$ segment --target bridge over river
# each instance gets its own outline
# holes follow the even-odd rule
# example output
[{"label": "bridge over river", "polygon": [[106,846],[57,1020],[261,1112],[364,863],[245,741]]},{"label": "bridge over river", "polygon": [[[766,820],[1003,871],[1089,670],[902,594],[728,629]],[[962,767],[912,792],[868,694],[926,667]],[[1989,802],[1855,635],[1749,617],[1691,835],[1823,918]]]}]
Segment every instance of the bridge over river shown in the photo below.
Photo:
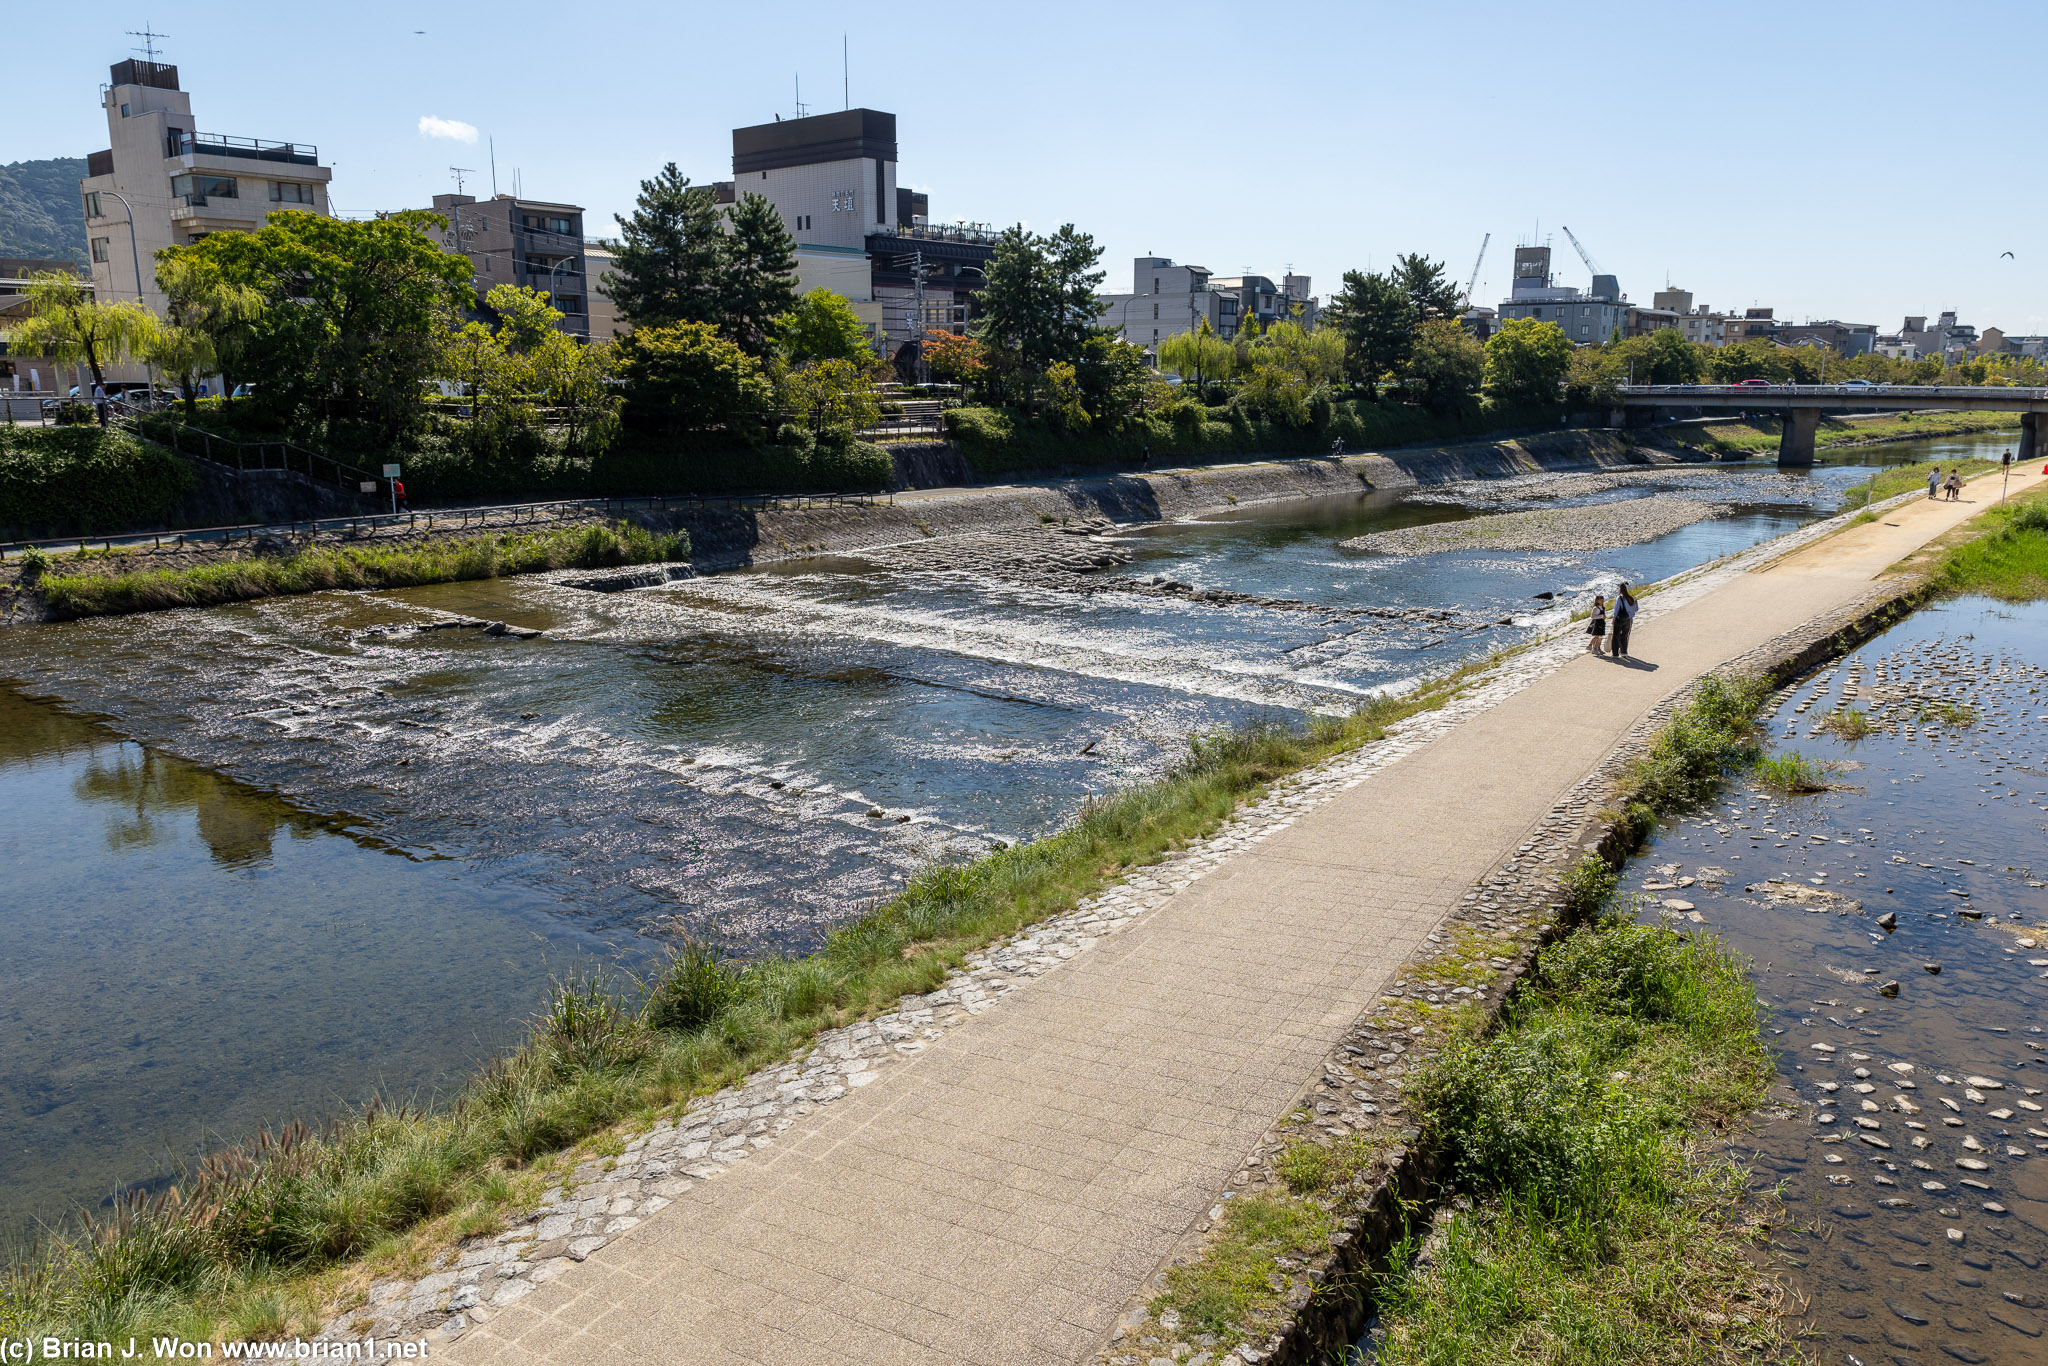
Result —
[{"label": "bridge over river", "polygon": [[2048,455],[2042,419],[2048,416],[2048,389],[2001,386],[1912,386],[1855,383],[1836,385],[1626,385],[1619,388],[1610,425],[1621,426],[1652,421],[1660,410],[1685,409],[1713,412],[1739,411],[1777,415],[1784,419],[1778,462],[1783,467],[1812,465],[1818,421],[1822,414],[1947,410],[2016,412],[2022,414],[2022,433],[2017,458],[2022,465]]}]

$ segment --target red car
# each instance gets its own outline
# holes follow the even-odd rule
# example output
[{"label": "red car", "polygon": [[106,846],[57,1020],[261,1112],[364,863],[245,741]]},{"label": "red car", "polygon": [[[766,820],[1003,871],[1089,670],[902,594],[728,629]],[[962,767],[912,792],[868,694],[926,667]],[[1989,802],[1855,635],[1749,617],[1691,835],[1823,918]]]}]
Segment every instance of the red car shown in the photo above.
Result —
[{"label": "red car", "polygon": [[1772,382],[1761,378],[1749,378],[1735,383],[1729,387],[1773,387]]}]

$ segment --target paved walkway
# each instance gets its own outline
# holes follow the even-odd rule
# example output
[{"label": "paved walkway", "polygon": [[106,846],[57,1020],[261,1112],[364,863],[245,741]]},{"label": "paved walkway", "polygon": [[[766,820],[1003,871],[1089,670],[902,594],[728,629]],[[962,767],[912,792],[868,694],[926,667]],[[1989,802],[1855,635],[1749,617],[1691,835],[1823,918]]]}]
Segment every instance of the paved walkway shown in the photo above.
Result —
[{"label": "paved walkway", "polygon": [[[1112,1323],[1338,1041],[1472,885],[1501,858],[1659,702],[1698,675],[1868,591],[1874,575],[1998,498],[1997,475],[1972,483],[1959,504],[1916,501],[1639,623],[1636,662],[1581,656],[1389,766],[1173,896],[1163,907],[934,1042],[924,1053],[638,1227],[457,1341],[449,1355],[474,1363],[1079,1363],[1100,1347]],[[2034,473],[2013,479],[2014,493],[2043,482]]]}]

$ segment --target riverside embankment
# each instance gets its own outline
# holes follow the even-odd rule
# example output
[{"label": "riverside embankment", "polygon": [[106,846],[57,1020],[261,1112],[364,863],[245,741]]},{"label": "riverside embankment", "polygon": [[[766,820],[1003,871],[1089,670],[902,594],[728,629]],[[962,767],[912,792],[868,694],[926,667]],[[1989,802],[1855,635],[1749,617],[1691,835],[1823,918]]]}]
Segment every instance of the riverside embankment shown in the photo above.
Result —
[{"label": "riverside embankment", "polygon": [[[300,810],[346,813],[399,853],[450,864],[485,901],[504,888],[555,899],[579,928],[717,924],[751,950],[804,944],[938,850],[960,856],[1058,825],[1088,793],[1142,779],[1173,760],[1188,733],[1239,720],[1346,709],[1364,691],[1521,640],[1565,618],[1583,587],[1609,574],[1656,579],[1656,564],[1693,565],[1732,535],[1737,546],[1804,519],[1855,475],[1844,468],[1796,478],[1760,471],[1722,473],[1784,490],[1746,515],[1703,524],[1617,560],[1542,555],[1439,557],[1430,575],[1333,553],[1333,542],[1387,518],[1469,516],[1457,500],[1409,503],[1388,494],[1248,509],[1222,521],[1156,524],[1139,537],[1067,543],[1112,548],[1159,574],[1217,593],[1318,604],[1316,613],[1213,598],[1071,593],[987,573],[814,562],[686,581],[639,593],[591,594],[544,576],[368,594],[318,594],[221,609],[71,623],[10,641],[10,669],[37,691],[289,797]],[[1346,612],[1393,602],[1441,612],[1453,592],[1463,621],[1382,619],[1366,632]],[[544,632],[531,641],[411,628],[460,618],[515,620]],[[59,1091],[25,1123],[31,1142],[57,1132],[36,1121],[108,1099]],[[436,1004],[383,994],[378,1006],[432,1028]],[[227,867],[222,888],[271,876],[260,855]],[[243,983],[216,960],[195,1008]],[[325,946],[305,941],[301,971],[323,972]],[[509,946],[483,940],[470,951],[522,962]],[[253,1070],[240,1079],[253,1098],[266,1079]],[[224,830],[198,805],[201,834]],[[106,868],[125,856],[108,840]]]},{"label": "riverside embankment", "polygon": [[[1811,546],[1753,574],[1731,564],[1658,596],[1640,636],[1660,642],[1649,665],[1632,667],[1576,654],[1569,640],[1527,656],[1497,680],[1398,739],[1316,775],[1313,795],[1287,784],[1256,811],[1270,822],[1223,836],[1242,850],[1201,849],[1168,864],[1150,914],[1081,906],[1082,944],[1068,961],[1025,940],[1042,973],[991,1008],[957,1010],[947,991],[875,1023],[886,1057],[904,1075],[829,1096],[830,1076],[763,1076],[763,1093],[815,1108],[766,1145],[745,1139],[750,1090],[701,1111],[702,1140],[686,1121],[632,1155],[664,1166],[655,1217],[586,1245],[537,1292],[511,1290],[456,1353],[468,1360],[547,1360],[583,1348],[634,1358],[661,1349],[726,1360],[741,1340],[793,1359],[858,1359],[886,1349],[913,1359],[1084,1358],[1108,1337],[1113,1317],[1264,1149],[1259,1139],[1368,1016],[1400,1012],[1399,975],[1463,905],[1472,924],[1526,945],[1544,920],[1541,890],[1515,875],[1575,854],[1582,820],[1601,793],[1586,785],[1630,733],[1644,734],[1689,680],[1712,668],[1797,659],[1901,591],[1871,577],[1975,509],[1919,503]],[[753,1159],[678,1172],[667,1150],[706,1141],[726,1122]],[[1376,1119],[1354,1099],[1333,1106],[1332,1122],[1369,1129]],[[724,1294],[740,1258],[748,1294]],[[604,1192],[634,1208],[647,1191]],[[1210,1059],[1194,1074],[1172,1060]],[[1287,1346],[1262,1342],[1247,1361]],[[537,1236],[516,1228],[502,1248]]]}]

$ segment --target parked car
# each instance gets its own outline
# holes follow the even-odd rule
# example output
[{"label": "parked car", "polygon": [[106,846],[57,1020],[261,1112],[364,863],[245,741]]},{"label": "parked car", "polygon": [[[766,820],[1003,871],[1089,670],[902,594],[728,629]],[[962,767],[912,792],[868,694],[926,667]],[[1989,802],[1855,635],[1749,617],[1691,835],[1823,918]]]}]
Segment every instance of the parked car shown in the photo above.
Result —
[{"label": "parked car", "polygon": [[1759,388],[1767,388],[1774,387],[1771,381],[1761,378],[1751,378],[1736,382],[1730,387]]}]

